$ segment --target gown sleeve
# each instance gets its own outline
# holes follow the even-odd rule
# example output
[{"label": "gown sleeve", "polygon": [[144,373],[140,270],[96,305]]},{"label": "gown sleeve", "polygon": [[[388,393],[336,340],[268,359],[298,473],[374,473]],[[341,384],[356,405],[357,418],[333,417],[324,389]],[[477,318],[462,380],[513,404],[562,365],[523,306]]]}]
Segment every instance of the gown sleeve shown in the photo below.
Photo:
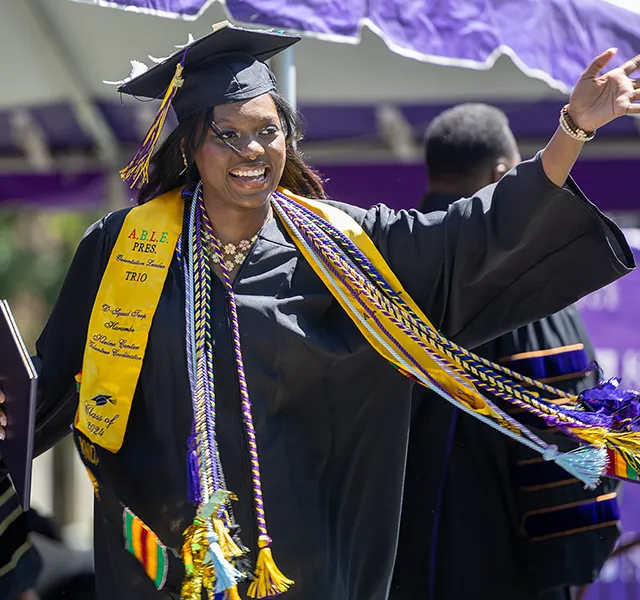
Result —
[{"label": "gown sleeve", "polygon": [[35,453],[40,454],[54,445],[70,432],[78,400],[75,376],[81,369],[89,321],[97,291],[110,253],[123,221],[126,210],[107,215],[88,229],[80,243],[64,281],[59,295],[44,329],[36,343],[36,355],[33,360],[39,375],[36,420]]},{"label": "gown sleeve", "polygon": [[435,326],[451,339],[466,347],[473,347],[524,324],[552,314],[626,274],[635,267],[634,258],[621,231],[588,200],[571,179],[561,188],[552,183],[545,175],[539,153],[535,158],[522,163],[506,175],[496,184],[484,188],[473,197],[455,202],[447,210],[423,214],[413,210],[394,211],[384,206],[373,207],[364,215],[362,224],[383,254],[407,291],[422,308]]}]

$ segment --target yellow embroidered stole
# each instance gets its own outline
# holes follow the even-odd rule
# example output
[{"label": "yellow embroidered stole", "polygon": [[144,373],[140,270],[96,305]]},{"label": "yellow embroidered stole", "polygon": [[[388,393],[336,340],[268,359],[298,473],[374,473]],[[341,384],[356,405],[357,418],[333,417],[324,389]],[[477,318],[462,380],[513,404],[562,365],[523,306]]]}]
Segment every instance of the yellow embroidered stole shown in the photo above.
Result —
[{"label": "yellow embroidered stole", "polygon": [[133,399],[142,366],[151,325],[182,227],[184,204],[179,189],[167,193],[143,205],[135,207],[128,213],[106,266],[91,314],[82,367],[79,404],[75,419],[75,427],[94,443],[112,452],[117,452],[122,445]]}]

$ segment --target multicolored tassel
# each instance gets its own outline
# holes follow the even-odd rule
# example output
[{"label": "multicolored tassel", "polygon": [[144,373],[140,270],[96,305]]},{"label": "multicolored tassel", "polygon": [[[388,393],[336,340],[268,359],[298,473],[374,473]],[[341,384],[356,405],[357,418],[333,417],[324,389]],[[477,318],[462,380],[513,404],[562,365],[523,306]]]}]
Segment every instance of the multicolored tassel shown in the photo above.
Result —
[{"label": "multicolored tassel", "polygon": [[272,541],[270,537],[261,535],[258,541],[259,548],[260,548],[256,565],[256,575],[254,580],[249,587],[248,596],[252,598],[269,598],[287,591],[294,582],[283,575],[275,564],[270,547]]},{"label": "multicolored tassel", "polygon": [[186,49],[182,59],[176,67],[175,73],[163,99],[157,114],[142,144],[130,161],[120,172],[120,176],[132,188],[148,182],[149,178],[149,167],[152,155],[159,140],[172,102],[175,96],[184,83],[182,76],[186,54]]},{"label": "multicolored tassel", "polygon": [[[184,539],[181,554],[185,568],[185,577],[183,583],[181,600],[200,600],[202,591],[206,590],[209,595],[220,594],[235,587],[243,578],[242,572],[235,568],[224,554],[220,544],[221,537],[217,531],[223,532],[224,542],[228,546],[228,542],[224,533],[224,524],[218,524],[217,516],[221,511],[223,504],[235,496],[226,490],[218,490],[213,495],[209,502],[200,506],[193,522],[184,533]],[[236,546],[238,554],[242,554],[241,550]]]}]

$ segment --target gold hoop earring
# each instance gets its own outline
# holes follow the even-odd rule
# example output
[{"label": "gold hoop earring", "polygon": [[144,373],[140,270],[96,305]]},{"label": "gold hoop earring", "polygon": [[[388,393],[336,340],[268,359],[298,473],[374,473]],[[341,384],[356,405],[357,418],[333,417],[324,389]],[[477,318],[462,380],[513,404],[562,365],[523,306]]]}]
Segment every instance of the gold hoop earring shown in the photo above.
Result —
[{"label": "gold hoop earring", "polygon": [[183,175],[188,169],[190,167],[183,149],[182,151],[182,156],[183,160],[184,168],[179,174],[179,176]]}]

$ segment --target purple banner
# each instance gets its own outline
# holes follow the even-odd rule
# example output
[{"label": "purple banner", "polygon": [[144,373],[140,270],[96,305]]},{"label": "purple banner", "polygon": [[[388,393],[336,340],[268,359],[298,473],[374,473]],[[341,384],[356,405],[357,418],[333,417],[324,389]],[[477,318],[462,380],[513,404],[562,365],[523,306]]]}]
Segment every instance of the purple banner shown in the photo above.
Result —
[{"label": "purple banner", "polygon": [[[489,68],[500,54],[508,54],[527,76],[542,79],[557,89],[568,91],[595,55],[614,45],[621,50],[611,63],[615,66],[635,55],[640,47],[640,13],[635,2],[627,0],[442,0],[350,0],[346,2],[330,2],[326,0],[226,0],[227,9],[233,18],[242,23],[294,30],[336,41],[358,41],[363,23],[367,25],[382,38],[390,49],[402,55],[433,63],[472,68]],[[196,19],[213,0],[75,0],[94,4],[169,17]]]},{"label": "purple banner", "polygon": [[302,31],[337,41],[343,36],[353,41],[359,38],[361,25],[365,23],[382,38],[390,49],[405,56],[439,64],[472,68],[489,68],[500,54],[507,54],[526,75],[544,80],[553,87],[565,91],[571,89],[582,72],[596,55],[613,46],[621,51],[611,64],[617,65],[635,55],[640,47],[640,12],[621,7],[632,5],[618,1],[613,4],[607,0],[442,0],[352,0],[348,3],[317,0],[227,0],[228,11],[239,21]]},{"label": "purple banner", "polygon": [[105,205],[108,201],[108,182],[107,177],[101,170],[92,172],[33,174],[34,173],[6,174],[0,175],[0,204],[36,204],[42,207],[72,207],[97,208]]},{"label": "purple banner", "polygon": [[[622,376],[624,388],[640,389],[640,313],[637,308],[640,295],[640,271],[636,271],[581,300],[579,306],[590,336],[596,348],[597,358],[606,376]],[[590,600],[640,600],[640,547],[608,561],[598,581],[589,591],[586,598]],[[622,491],[622,514],[623,542],[640,535],[640,485],[624,484]],[[635,254],[636,262],[640,264],[640,229],[631,229],[624,232]]]}]

